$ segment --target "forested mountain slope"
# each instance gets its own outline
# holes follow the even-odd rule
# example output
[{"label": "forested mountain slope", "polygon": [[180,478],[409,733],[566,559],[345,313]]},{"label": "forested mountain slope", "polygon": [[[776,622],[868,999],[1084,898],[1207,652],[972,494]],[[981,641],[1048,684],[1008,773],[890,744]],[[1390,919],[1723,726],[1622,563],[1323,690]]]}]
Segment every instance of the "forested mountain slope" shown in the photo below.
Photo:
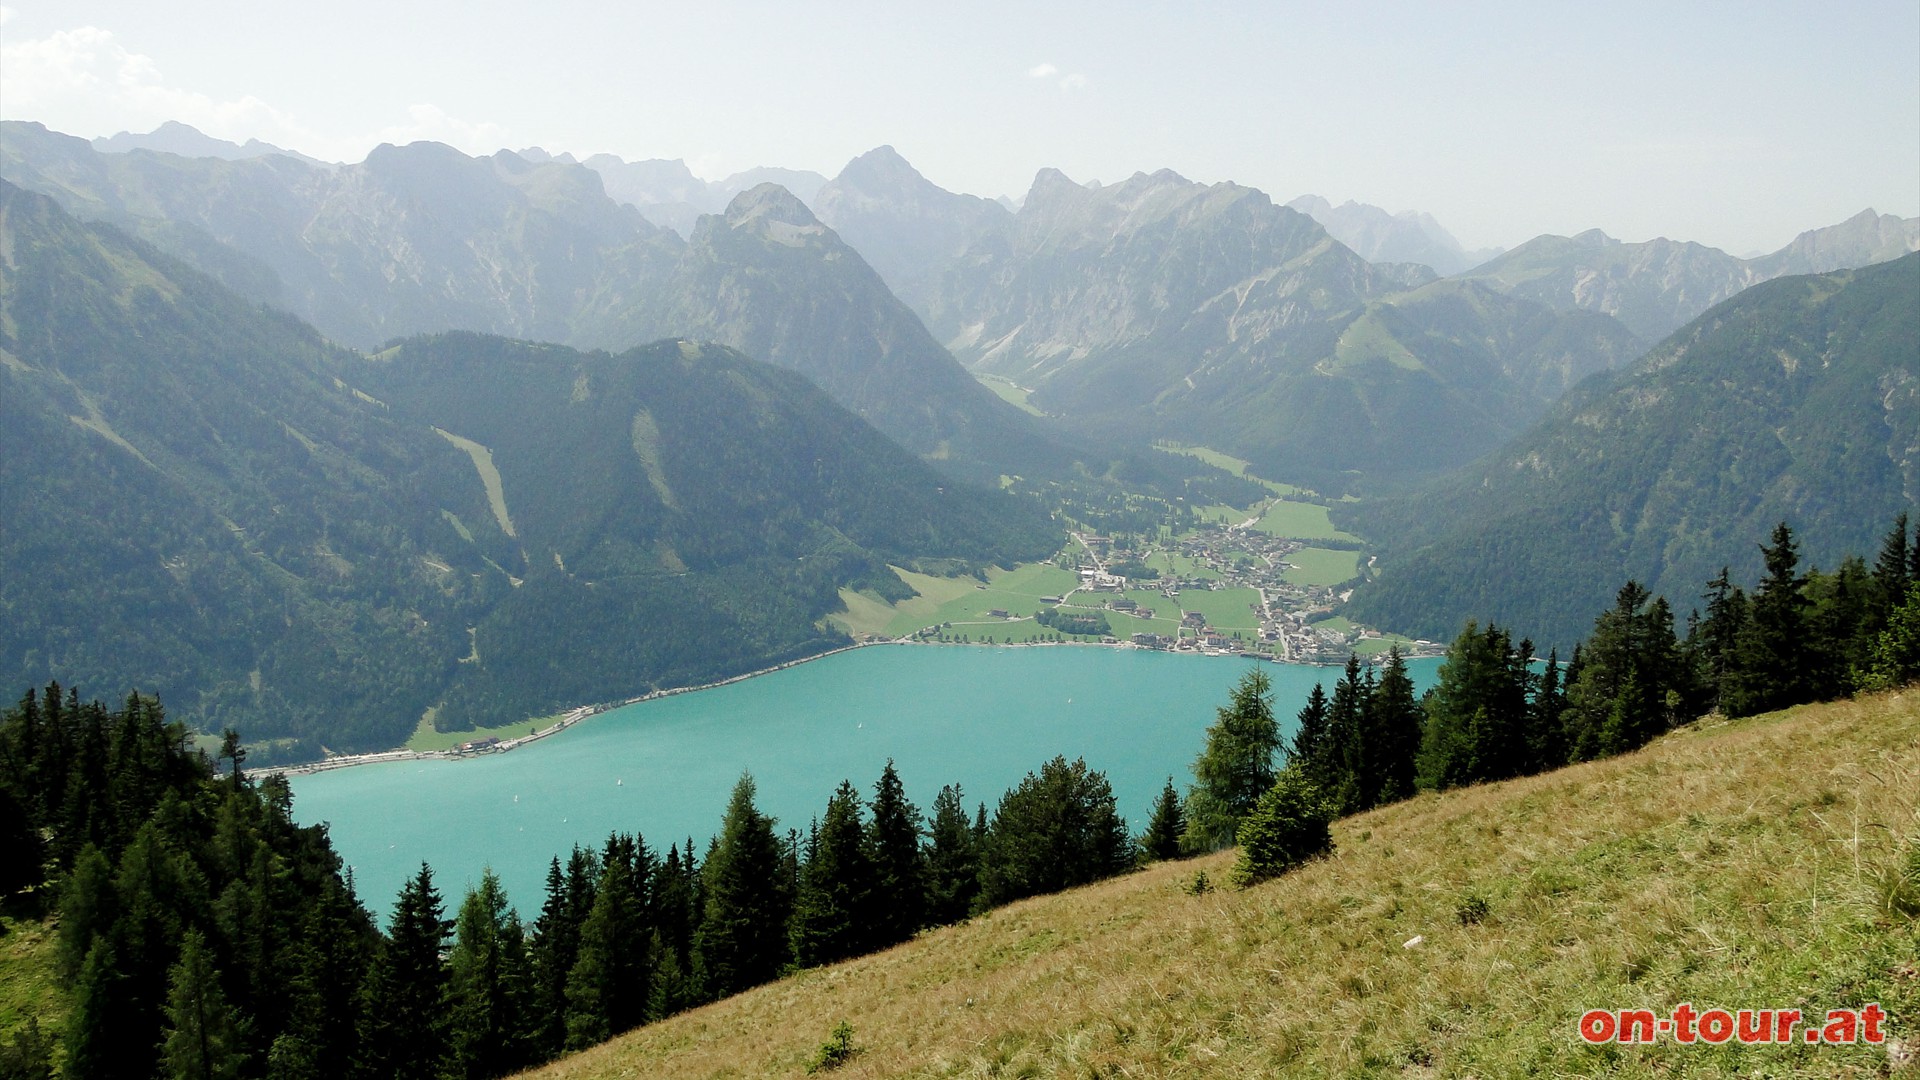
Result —
[{"label": "forested mountain slope", "polygon": [[1041,509],[940,476],[795,375],[722,349],[665,342],[615,356],[466,335],[409,341],[373,360],[333,347],[290,317],[263,310],[116,230],[77,223],[46,198],[0,185],[0,555],[9,571],[0,581],[0,667],[20,681],[126,685],[169,694],[175,714],[201,727],[236,726],[251,740],[284,739],[286,755],[394,746],[435,703],[447,724],[507,722],[569,704],[719,677],[828,647],[844,639],[816,627],[846,585],[896,587],[885,562],[1041,557],[1058,543]]},{"label": "forested mountain slope", "polygon": [[1528,628],[1539,644],[1571,642],[1583,632],[1581,613],[1601,608],[1622,578],[1637,578],[1685,612],[1723,564],[1741,581],[1756,577],[1760,552],[1752,540],[1782,519],[1794,526],[1807,561],[1830,568],[1844,552],[1871,551],[1884,522],[1920,503],[1920,253],[1860,270],[1780,279],[1750,289],[1691,323],[1629,369],[1588,379],[1531,430],[1497,452],[1414,495],[1336,511],[1343,524],[1377,539],[1384,549],[1382,578],[1354,596],[1353,617],[1423,635],[1445,634],[1467,617]]}]

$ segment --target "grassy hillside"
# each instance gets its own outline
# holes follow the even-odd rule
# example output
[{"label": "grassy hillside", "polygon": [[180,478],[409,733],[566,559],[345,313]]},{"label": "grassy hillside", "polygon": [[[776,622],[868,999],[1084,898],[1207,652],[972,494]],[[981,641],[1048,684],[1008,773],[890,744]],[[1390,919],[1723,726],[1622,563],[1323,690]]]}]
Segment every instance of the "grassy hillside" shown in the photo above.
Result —
[{"label": "grassy hillside", "polygon": [[[1812,707],[1732,723],[1709,720],[1671,734],[1639,753],[1512,782],[1418,799],[1337,823],[1334,856],[1250,891],[1188,892],[1197,871],[1224,879],[1232,853],[1167,865],[1067,894],[1023,902],[878,955],[803,974],[653,1026],[530,1075],[558,1079],[634,1076],[798,1076],[838,1022],[850,1022],[857,1054],[836,1076],[1572,1076],[1659,1075],[1874,1076],[1911,1073],[1920,1020],[1920,922],[1885,900],[1888,882],[1906,872],[1909,902],[1920,878],[1920,692]],[[1705,1008],[1799,1008],[1811,1015],[1877,1001],[1893,1018],[1885,1046],[1584,1046],[1574,1029],[1586,1008],[1649,1008],[1662,1015],[1682,1001]]]}]

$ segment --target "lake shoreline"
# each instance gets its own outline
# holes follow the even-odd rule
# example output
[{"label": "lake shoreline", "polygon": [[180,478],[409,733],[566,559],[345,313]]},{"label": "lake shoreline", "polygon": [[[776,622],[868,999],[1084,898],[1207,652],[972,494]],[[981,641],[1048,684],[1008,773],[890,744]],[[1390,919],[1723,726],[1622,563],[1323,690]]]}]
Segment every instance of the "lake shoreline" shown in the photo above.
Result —
[{"label": "lake shoreline", "polygon": [[[363,765],[426,760],[456,761],[507,752],[557,734],[585,720],[635,704],[673,696],[724,687],[859,649],[880,646],[949,646],[1011,649],[1024,648],[1084,647],[1121,650],[1164,651],[1125,642],[1098,642],[1082,641],[997,643],[975,642],[934,642],[905,638],[857,642],[705,684],[657,690],[615,703],[578,706],[565,712],[554,723],[521,736],[473,749],[413,750],[402,747],[384,751],[326,757],[318,761],[268,767],[253,771],[256,777],[276,775],[310,775]],[[1257,654],[1205,651],[1191,654],[1209,656],[1237,656],[1246,659],[1290,664]],[[1334,665],[1301,663],[1293,666],[1329,667]]]}]

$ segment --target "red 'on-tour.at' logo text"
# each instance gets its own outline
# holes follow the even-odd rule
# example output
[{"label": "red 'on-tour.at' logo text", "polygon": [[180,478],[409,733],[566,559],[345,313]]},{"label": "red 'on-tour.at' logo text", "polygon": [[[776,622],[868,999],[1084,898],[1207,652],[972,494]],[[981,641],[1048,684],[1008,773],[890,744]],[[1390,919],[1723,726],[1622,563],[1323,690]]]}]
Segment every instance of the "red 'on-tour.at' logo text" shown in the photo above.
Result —
[{"label": "red 'on-tour.at' logo text", "polygon": [[1783,1044],[1787,1043],[1826,1044],[1883,1043],[1887,1037],[1883,1025],[1887,1015],[1876,1002],[1857,1009],[1835,1009],[1827,1011],[1824,1022],[1804,1016],[1799,1009],[1696,1009],[1689,1003],[1680,1003],[1664,1018],[1649,1009],[1589,1010],[1582,1015],[1577,1026],[1580,1037],[1588,1043],[1648,1044],[1669,1039],[1679,1044]]}]

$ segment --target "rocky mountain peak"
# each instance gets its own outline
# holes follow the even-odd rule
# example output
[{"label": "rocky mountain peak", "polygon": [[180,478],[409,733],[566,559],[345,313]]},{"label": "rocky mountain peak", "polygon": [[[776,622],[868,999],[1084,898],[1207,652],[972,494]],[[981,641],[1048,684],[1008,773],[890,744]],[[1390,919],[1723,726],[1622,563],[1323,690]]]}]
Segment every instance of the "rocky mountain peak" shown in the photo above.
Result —
[{"label": "rocky mountain peak", "polygon": [[738,229],[758,223],[776,223],[801,228],[823,229],[818,220],[807,206],[785,188],[775,183],[763,183],[737,194],[726,208],[724,216],[729,228]]}]

